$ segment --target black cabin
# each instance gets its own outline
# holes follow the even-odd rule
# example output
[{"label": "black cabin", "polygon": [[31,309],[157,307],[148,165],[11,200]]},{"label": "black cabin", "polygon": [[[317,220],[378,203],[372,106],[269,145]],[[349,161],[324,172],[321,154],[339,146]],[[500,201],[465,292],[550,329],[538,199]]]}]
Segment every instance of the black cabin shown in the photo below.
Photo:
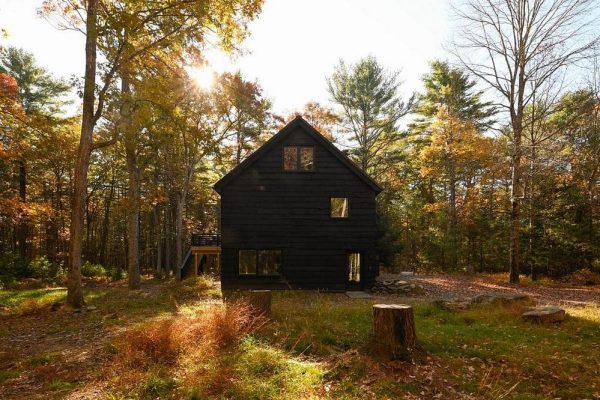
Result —
[{"label": "black cabin", "polygon": [[250,288],[306,288],[334,290],[357,290],[371,287],[378,272],[375,250],[376,232],[376,211],[375,198],[383,189],[360,169],[345,155],[301,117],[297,117],[214,185],[221,198],[221,280],[223,289]]}]

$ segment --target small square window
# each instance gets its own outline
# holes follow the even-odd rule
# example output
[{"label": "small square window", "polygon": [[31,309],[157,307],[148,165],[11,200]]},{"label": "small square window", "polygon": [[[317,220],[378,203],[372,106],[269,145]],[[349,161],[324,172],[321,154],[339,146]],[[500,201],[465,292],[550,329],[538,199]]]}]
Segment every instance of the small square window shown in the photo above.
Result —
[{"label": "small square window", "polygon": [[330,198],[331,206],[331,218],[348,218],[348,198]]},{"label": "small square window", "polygon": [[313,170],[314,168],[314,148],[312,147],[301,147],[300,150],[300,170],[309,171]]},{"label": "small square window", "polygon": [[257,272],[257,250],[239,250],[239,275],[255,275]]},{"label": "small square window", "polygon": [[284,170],[289,171],[294,171],[298,169],[298,154],[297,147],[293,146],[285,146],[283,150],[283,160]]},{"label": "small square window", "polygon": [[283,169],[286,171],[314,171],[314,147],[310,146],[283,146]]}]

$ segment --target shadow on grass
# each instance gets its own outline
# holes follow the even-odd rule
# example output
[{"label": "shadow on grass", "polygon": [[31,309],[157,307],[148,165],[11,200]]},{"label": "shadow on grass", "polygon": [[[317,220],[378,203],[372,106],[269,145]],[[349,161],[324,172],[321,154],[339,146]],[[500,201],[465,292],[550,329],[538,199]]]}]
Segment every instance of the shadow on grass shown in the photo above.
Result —
[{"label": "shadow on grass", "polygon": [[[208,304],[220,301],[219,291],[213,282],[201,277],[180,283],[144,279],[141,289],[131,291],[121,282],[94,288],[86,288],[84,292],[86,304],[94,306],[92,310],[78,312],[64,305],[52,311],[52,304],[65,302],[67,289],[59,288],[0,292],[6,312],[0,318],[0,340],[3,344],[0,354],[0,398],[17,398],[42,392],[73,389],[69,383],[89,380],[91,374],[105,358],[110,357],[111,341],[121,332],[146,321],[180,314],[203,308]],[[45,365],[38,365],[27,360],[49,360]],[[37,389],[25,383],[32,380],[38,383]]]},{"label": "shadow on grass", "polygon": [[[232,346],[216,347],[212,353],[198,353],[192,350],[212,337],[199,334],[191,336],[189,351],[178,356],[175,362],[156,363],[142,370],[135,361],[121,379],[109,382],[116,397],[133,395],[150,398],[209,398],[214,397],[260,399],[327,397],[334,398],[457,398],[469,396],[479,398],[592,398],[600,387],[597,371],[600,366],[599,308],[572,309],[563,325],[532,325],[521,320],[519,307],[479,305],[463,311],[448,311],[432,304],[414,304],[418,338],[430,355],[422,365],[374,361],[369,352],[372,324],[372,304],[381,300],[359,300],[332,293],[286,291],[273,293],[272,321],[261,331],[242,336]],[[220,302],[219,289],[201,278],[180,283],[145,281],[141,290],[130,291],[123,286],[86,290],[86,300],[99,308],[95,311],[78,314],[65,311],[43,313],[35,317],[9,317],[17,325],[0,334],[0,338],[10,345],[12,334],[32,332],[36,335],[54,337],[87,337],[77,349],[96,353],[93,362],[74,366],[106,378],[103,368],[114,368],[113,362],[123,355],[111,335],[139,335],[152,321],[171,318],[187,326],[185,320],[214,309]],[[39,365],[34,368],[50,368],[61,362],[61,351],[71,351],[75,342],[71,339],[58,346],[44,348],[43,338],[41,344],[35,345],[17,358],[18,370],[4,374],[6,382],[25,381],[29,373],[23,361],[49,350],[49,365]],[[42,390],[70,390],[68,384],[76,381],[100,384],[89,377],[52,375]],[[52,378],[61,383],[52,385]]]}]

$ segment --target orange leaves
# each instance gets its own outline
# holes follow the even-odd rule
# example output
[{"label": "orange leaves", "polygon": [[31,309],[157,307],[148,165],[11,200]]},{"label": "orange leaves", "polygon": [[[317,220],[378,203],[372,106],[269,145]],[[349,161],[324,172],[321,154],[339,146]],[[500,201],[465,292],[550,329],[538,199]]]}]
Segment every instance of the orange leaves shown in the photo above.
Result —
[{"label": "orange leaves", "polygon": [[49,203],[42,203],[24,202],[15,196],[13,197],[0,197],[0,224],[17,224],[26,217],[28,220],[35,219],[49,218],[53,215],[54,211],[52,207]]},{"label": "orange leaves", "polygon": [[324,136],[331,141],[333,141],[333,128],[341,122],[341,118],[331,109],[322,105],[317,102],[312,101],[305,104],[303,110],[290,114],[285,121],[281,121],[283,126],[293,119],[295,116],[300,115],[305,119],[318,131]]},{"label": "orange leaves", "polygon": [[24,117],[24,111],[20,101],[18,88],[18,84],[15,78],[10,75],[4,73],[0,73],[0,120],[4,126],[10,126],[19,123]]},{"label": "orange leaves", "polygon": [[9,99],[15,102],[19,100],[18,84],[15,78],[10,75],[4,73],[0,73],[0,95],[4,99]]}]

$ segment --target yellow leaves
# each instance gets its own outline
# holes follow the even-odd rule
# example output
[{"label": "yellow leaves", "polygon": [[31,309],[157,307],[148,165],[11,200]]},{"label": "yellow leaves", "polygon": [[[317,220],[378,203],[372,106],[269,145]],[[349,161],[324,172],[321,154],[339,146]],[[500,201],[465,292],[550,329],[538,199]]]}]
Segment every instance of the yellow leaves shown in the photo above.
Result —
[{"label": "yellow leaves", "polygon": [[420,152],[419,159],[421,164],[420,175],[424,177],[434,177],[439,176],[446,177],[453,173],[456,177],[460,175],[467,175],[471,176],[481,174],[483,170],[490,166],[493,159],[494,147],[493,141],[479,132],[472,123],[460,120],[449,114],[443,107],[431,127],[430,144]]},{"label": "yellow leaves", "polygon": [[437,203],[433,203],[425,204],[423,207],[423,212],[427,213],[432,214],[438,213],[444,210],[447,206],[447,204],[443,202],[435,202]]}]

